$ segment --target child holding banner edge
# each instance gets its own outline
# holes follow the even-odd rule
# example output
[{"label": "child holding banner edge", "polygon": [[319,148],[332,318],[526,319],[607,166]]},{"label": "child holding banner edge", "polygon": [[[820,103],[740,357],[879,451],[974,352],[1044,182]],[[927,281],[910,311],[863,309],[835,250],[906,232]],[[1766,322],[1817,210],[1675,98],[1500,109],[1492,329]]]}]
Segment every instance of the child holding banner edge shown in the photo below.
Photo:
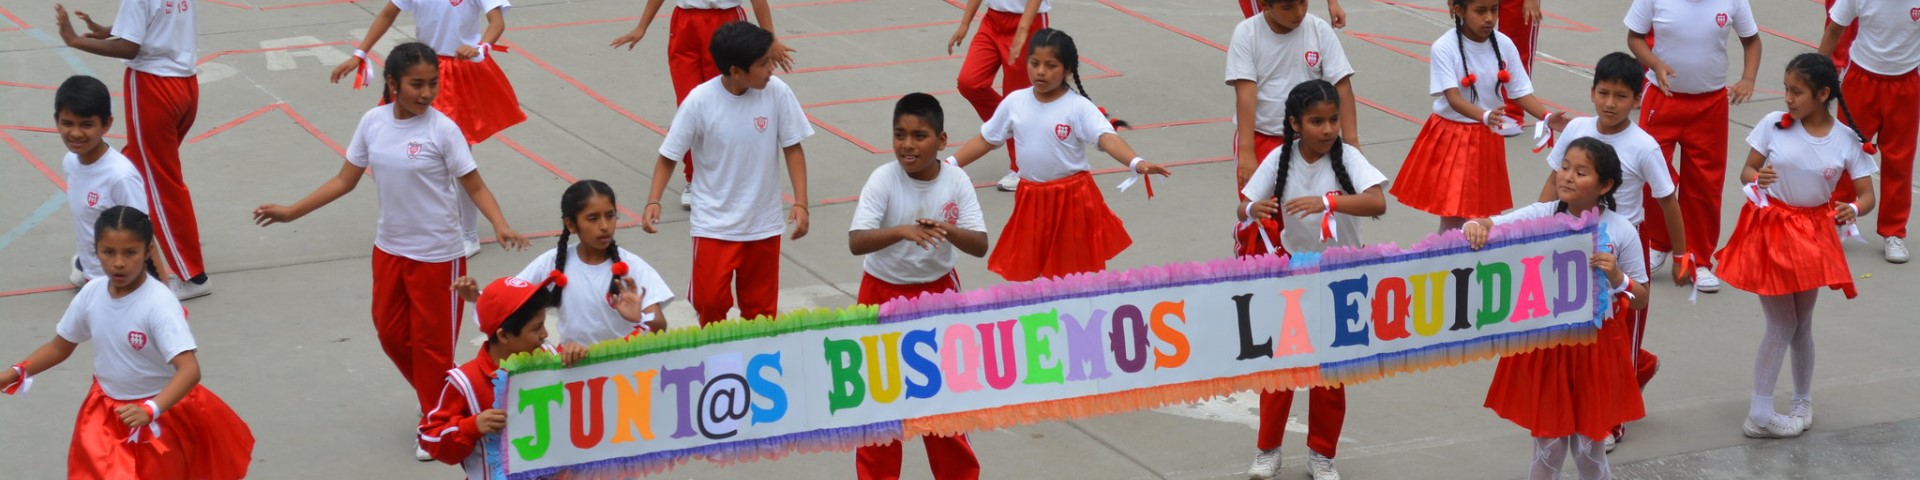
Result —
[{"label": "child holding banner edge", "polygon": [[500,433],[506,426],[506,411],[494,408],[495,378],[501,361],[512,355],[543,349],[559,355],[563,364],[569,366],[586,357],[587,349],[579,344],[567,344],[557,348],[546,345],[546,311],[558,297],[546,286],[564,284],[565,276],[554,274],[535,284],[513,277],[496,279],[481,294],[475,307],[480,329],[489,337],[475,358],[447,372],[436,406],[419,421],[417,443],[433,460],[461,465],[469,480],[485,480],[504,478],[490,469],[500,461],[486,458],[491,449],[480,448],[483,437]]},{"label": "child holding banner edge", "polygon": [[[877,167],[865,184],[849,230],[850,253],[863,256],[864,272],[857,303],[877,306],[893,299],[960,290],[954,266],[958,258],[955,249],[978,258],[988,253],[988,237],[974,187],[964,170],[937,160],[939,151],[947,143],[942,106],[932,95],[917,92],[906,95],[896,103],[893,116],[893,144],[896,161]],[[922,437],[934,477],[941,480],[978,479],[980,466],[966,436],[929,436]],[[900,477],[902,443],[896,440],[888,444],[864,446],[856,450],[856,470],[860,480],[894,480]]]},{"label": "child holding banner edge", "polygon": [[1608,243],[1590,257],[1590,265],[1605,275],[1608,288],[1615,294],[1613,315],[1599,329],[1597,341],[1591,344],[1559,346],[1500,358],[1484,406],[1527,430],[1535,437],[1530,480],[1558,479],[1565,455],[1571,450],[1582,479],[1611,478],[1602,439],[1616,426],[1644,416],[1644,406],[1635,381],[1630,357],[1631,339],[1628,324],[1649,302],[1643,248],[1633,223],[1615,210],[1614,194],[1622,180],[1622,167],[1614,148],[1591,136],[1570,142],[1561,171],[1555,175],[1559,200],[1534,204],[1500,215],[1468,221],[1462,230],[1470,245],[1477,250],[1486,244],[1490,230],[1497,225],[1563,214],[1585,214],[1596,210]]}]

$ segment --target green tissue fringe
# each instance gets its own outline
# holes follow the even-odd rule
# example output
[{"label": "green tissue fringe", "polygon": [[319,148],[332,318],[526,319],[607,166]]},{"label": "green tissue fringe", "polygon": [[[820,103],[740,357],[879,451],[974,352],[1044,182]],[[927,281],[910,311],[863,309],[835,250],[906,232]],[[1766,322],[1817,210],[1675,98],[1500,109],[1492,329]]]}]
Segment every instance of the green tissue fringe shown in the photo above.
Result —
[{"label": "green tissue fringe", "polygon": [[[641,356],[740,340],[770,337],[799,332],[878,323],[878,307],[857,304],[838,309],[805,309],[789,311],[774,318],[734,319],[701,327],[683,327],[662,332],[600,342],[589,347],[588,354],[576,367],[628,359]],[[514,373],[563,369],[560,357],[545,350],[514,354],[499,365],[502,369]]]}]

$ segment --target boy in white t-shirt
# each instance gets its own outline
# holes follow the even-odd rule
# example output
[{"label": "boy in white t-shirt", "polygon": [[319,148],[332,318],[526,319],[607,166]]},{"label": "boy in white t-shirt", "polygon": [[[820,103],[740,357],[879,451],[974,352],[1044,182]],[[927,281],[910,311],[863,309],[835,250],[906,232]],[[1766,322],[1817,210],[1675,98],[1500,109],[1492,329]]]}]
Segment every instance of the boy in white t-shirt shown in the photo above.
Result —
[{"label": "boy in white t-shirt", "polygon": [[[852,254],[865,256],[857,303],[877,306],[893,299],[958,290],[960,286],[954,268],[958,256],[955,250],[980,258],[988,252],[988,238],[973,184],[963,169],[943,163],[938,154],[947,141],[942,107],[933,96],[923,93],[910,93],[896,103],[893,118],[893,144],[896,160],[876,168],[864,186],[849,231],[849,247]],[[979,478],[979,464],[966,436],[923,436],[934,478],[942,480]],[[886,445],[860,447],[855,454],[858,478],[900,478],[902,443],[895,441]]]},{"label": "boy in white t-shirt", "polygon": [[55,117],[58,130],[68,151],[62,162],[67,188],[67,199],[74,230],[76,254],[68,280],[77,286],[84,286],[89,279],[103,277],[100,260],[94,251],[94,224],[100,213],[115,206],[125,205],[144,212],[147,208],[143,182],[139,173],[128,159],[108,146],[102,139],[112,128],[111,97],[107,86],[97,79],[87,76],[74,76],[67,79],[55,92]]},{"label": "boy in white t-shirt", "polygon": [[[1828,1],[1830,21],[1820,44],[1820,53],[1832,56],[1837,50],[1844,54],[1849,31],[1857,27],[1858,35],[1851,47],[1851,57],[1834,57],[1851,63],[1841,70],[1844,74],[1840,93],[1852,107],[1854,124],[1870,145],[1878,138],[1881,164],[1880,210],[1875,231],[1884,238],[1884,258],[1891,263],[1906,263],[1910,258],[1904,240],[1912,204],[1912,176],[1917,139],[1920,135],[1920,50],[1914,47],[1920,40],[1920,0]],[[1855,195],[1848,176],[1841,176],[1834,198],[1837,202],[1851,202]]]},{"label": "boy in white t-shirt", "polygon": [[[659,153],[642,222],[643,230],[655,234],[661,211],[659,202],[678,161],[690,156],[703,174],[694,179],[695,197],[690,220],[694,244],[692,281],[687,296],[703,325],[723,321],[738,299],[742,319],[775,315],[777,307],[780,238],[785,223],[794,225],[793,240],[806,236],[809,224],[805,156],[800,142],[814,133],[793,91],[782,81],[773,77],[773,34],[743,21],[722,26],[714,35],[709,48],[722,74],[693,89],[677,111]],[[777,177],[783,157],[793,189],[792,201],[783,203]]]}]

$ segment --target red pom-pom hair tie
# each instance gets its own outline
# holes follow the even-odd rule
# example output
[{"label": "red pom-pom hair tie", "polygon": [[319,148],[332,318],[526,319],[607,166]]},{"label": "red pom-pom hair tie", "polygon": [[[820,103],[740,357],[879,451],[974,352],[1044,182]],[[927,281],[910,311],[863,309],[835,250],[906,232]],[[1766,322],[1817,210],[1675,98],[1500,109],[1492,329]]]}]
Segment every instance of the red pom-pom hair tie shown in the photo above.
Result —
[{"label": "red pom-pom hair tie", "polygon": [[1477,81],[1477,76],[1473,74],[1469,74],[1462,78],[1461,83],[1461,87],[1472,88]]},{"label": "red pom-pom hair tie", "polygon": [[1870,142],[1865,142],[1862,146],[1862,151],[1868,155],[1874,155],[1878,154],[1878,150],[1874,143]]},{"label": "red pom-pom hair tie", "polygon": [[568,280],[564,273],[557,268],[549,273],[548,278],[542,283],[545,284],[550,283],[560,288],[565,288]]},{"label": "red pom-pom hair tie", "polygon": [[1511,81],[1510,73],[1506,70],[1499,70],[1497,78],[1500,83],[1507,83]]},{"label": "red pom-pom hair tie", "polygon": [[628,265],[623,261],[615,261],[611,267],[612,273],[615,277],[622,277],[628,275],[629,271]]},{"label": "red pom-pom hair tie", "polygon": [[1784,129],[1788,128],[1792,126],[1794,121],[1792,117],[1787,114],[1783,114],[1777,124],[1777,129]]}]

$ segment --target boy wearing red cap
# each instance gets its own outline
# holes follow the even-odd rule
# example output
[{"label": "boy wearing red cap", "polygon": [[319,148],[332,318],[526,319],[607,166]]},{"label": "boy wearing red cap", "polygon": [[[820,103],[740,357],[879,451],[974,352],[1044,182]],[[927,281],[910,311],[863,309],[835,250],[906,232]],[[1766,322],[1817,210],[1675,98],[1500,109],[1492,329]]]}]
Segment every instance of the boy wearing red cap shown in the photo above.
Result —
[{"label": "boy wearing red cap", "polygon": [[576,344],[569,344],[556,348],[544,344],[547,334],[545,325],[546,311],[551,305],[554,293],[548,285],[565,286],[564,275],[552,275],[537,285],[514,277],[496,279],[479,296],[476,309],[480,329],[488,334],[488,340],[475,358],[449,371],[437,405],[422,419],[418,429],[418,446],[443,463],[462,465],[469,480],[485,480],[498,478],[488,467],[487,450],[478,447],[485,436],[498,434],[506,425],[505,411],[494,408],[494,382],[499,362],[512,355],[542,349],[559,354],[564,365],[571,366],[586,355],[586,347]]}]

